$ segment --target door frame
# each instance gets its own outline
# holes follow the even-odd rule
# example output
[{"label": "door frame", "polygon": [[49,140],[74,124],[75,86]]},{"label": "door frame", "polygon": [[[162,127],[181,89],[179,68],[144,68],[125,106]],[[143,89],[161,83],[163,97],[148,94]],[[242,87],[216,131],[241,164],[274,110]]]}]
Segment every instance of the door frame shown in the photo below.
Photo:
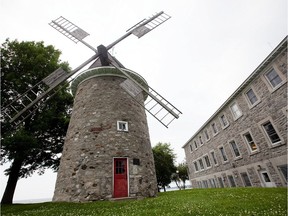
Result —
[{"label": "door frame", "polygon": [[114,173],[115,166],[114,168],[115,163],[115,159],[126,159],[127,169],[126,176],[127,174],[127,197],[129,197],[130,191],[129,192],[130,185],[129,170],[129,162],[128,157],[113,157],[112,162],[112,197],[115,198],[114,193],[114,184],[115,180]]},{"label": "door frame", "polygon": [[[265,187],[276,187],[275,182],[273,182],[269,172],[266,170],[260,170],[259,173],[261,181],[262,186]],[[266,182],[264,177],[263,174],[263,173],[267,173],[268,177],[270,181],[271,182]]]}]

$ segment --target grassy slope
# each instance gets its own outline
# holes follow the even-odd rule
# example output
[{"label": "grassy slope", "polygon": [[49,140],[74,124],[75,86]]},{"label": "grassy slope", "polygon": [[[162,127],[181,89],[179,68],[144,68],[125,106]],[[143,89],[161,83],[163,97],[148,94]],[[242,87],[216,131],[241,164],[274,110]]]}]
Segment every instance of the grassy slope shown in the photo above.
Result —
[{"label": "grassy slope", "polygon": [[106,216],[118,215],[129,216],[136,215],[134,216],[145,215],[150,216],[155,215],[172,216],[199,215],[245,215],[262,216],[266,215],[273,216],[273,215],[282,216],[287,215],[287,188],[226,188],[224,189],[195,189],[162,193],[156,198],[149,198],[142,200],[110,201],[102,201],[90,203],[56,203],[22,204],[2,206],[1,215],[4,216],[29,215],[52,216],[50,215],[64,216],[93,215]]}]

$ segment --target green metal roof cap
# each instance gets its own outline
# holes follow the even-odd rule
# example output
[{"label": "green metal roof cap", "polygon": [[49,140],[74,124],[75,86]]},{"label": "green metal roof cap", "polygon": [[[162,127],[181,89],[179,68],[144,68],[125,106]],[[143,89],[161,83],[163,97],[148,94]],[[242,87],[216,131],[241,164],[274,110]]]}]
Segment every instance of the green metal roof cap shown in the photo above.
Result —
[{"label": "green metal roof cap", "polygon": [[[89,69],[85,71],[84,71],[75,78],[71,85],[71,88],[73,96],[75,96],[77,89],[78,85],[88,79],[89,79],[93,77],[106,76],[113,76],[127,78],[122,72],[113,67],[108,66],[106,67],[101,67]],[[126,72],[134,79],[145,88],[149,91],[149,87],[145,79],[140,75],[135,72],[134,72],[130,70],[121,68]],[[145,100],[147,96],[147,94],[146,93],[145,96]]]}]

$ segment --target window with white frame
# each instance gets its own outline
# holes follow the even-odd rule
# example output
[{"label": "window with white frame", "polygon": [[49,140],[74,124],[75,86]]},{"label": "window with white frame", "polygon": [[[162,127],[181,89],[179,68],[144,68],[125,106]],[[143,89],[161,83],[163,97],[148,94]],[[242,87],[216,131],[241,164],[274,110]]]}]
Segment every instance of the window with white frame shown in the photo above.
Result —
[{"label": "window with white frame", "polygon": [[274,127],[270,121],[268,121],[263,124],[262,125],[263,128],[272,145],[275,145],[281,143],[281,140],[279,136]]},{"label": "window with white frame", "polygon": [[218,130],[215,122],[211,124],[212,130],[215,136],[218,132]]},{"label": "window with white frame", "polygon": [[205,155],[204,158],[206,165],[207,168],[210,168],[211,166],[210,160],[208,155]]},{"label": "window with white frame", "polygon": [[222,178],[223,177],[218,177],[218,180],[220,188],[224,188],[224,184]]},{"label": "window with white frame", "polygon": [[281,173],[285,181],[288,182],[288,168],[287,164],[282,165],[278,166],[278,169]]},{"label": "window with white frame", "polygon": [[252,185],[247,173],[245,172],[241,173],[240,174],[242,179],[245,186],[245,187],[249,187],[252,186]]},{"label": "window with white frame", "polygon": [[209,135],[208,130],[205,130],[204,132],[207,142],[210,138]]},{"label": "window with white frame", "polygon": [[235,141],[233,140],[229,142],[231,148],[234,156],[235,158],[239,158],[241,155],[238,147]]},{"label": "window with white frame", "polygon": [[281,78],[274,68],[272,68],[269,72],[265,74],[266,79],[267,79],[272,87],[272,88],[276,88],[277,87],[282,83],[282,79]]},{"label": "window with white frame", "polygon": [[201,158],[197,161],[199,161],[200,169],[203,170],[204,169],[204,165],[202,159]]},{"label": "window with white frame", "polygon": [[235,101],[230,107],[232,114],[234,118],[234,120],[235,120],[241,117],[242,116],[242,112],[239,107],[237,103]]},{"label": "window with white frame", "polygon": [[210,181],[209,182],[212,188],[216,188],[216,186],[215,179],[213,178],[208,180]]},{"label": "window with white frame", "polygon": [[214,165],[218,165],[218,164],[215,153],[216,152],[212,151],[210,152]]},{"label": "window with white frame", "polygon": [[198,166],[197,161],[195,161],[193,162],[194,166],[195,172],[199,171],[199,170]]},{"label": "window with white frame", "polygon": [[229,124],[227,119],[225,115],[223,113],[220,117],[220,121],[223,128],[226,128]]},{"label": "window with white frame", "polygon": [[198,147],[198,145],[195,139],[194,141],[195,149],[199,148]]},{"label": "window with white frame", "polygon": [[188,145],[190,146],[190,152],[194,151],[193,150],[192,144]]},{"label": "window with white frame", "polygon": [[202,136],[199,136],[199,139],[200,145],[204,145],[203,144]]},{"label": "window with white frame", "polygon": [[223,162],[227,162],[228,160],[226,153],[223,146],[222,146],[220,147],[219,148],[219,149],[223,159]]},{"label": "window with white frame", "polygon": [[243,134],[244,138],[245,141],[249,148],[250,152],[252,152],[252,153],[257,151],[259,150],[258,147],[254,141],[254,140],[250,132],[247,132]]},{"label": "window with white frame", "polygon": [[259,101],[259,100],[256,94],[252,88],[250,88],[245,94],[246,97],[248,102],[249,106],[252,107],[258,103]]},{"label": "window with white frame", "polygon": [[236,184],[234,179],[232,175],[229,175],[227,176],[231,187],[236,187]]},{"label": "window with white frame", "polygon": [[117,121],[117,130],[119,131],[123,131],[127,132],[128,130],[128,122],[124,121]]}]

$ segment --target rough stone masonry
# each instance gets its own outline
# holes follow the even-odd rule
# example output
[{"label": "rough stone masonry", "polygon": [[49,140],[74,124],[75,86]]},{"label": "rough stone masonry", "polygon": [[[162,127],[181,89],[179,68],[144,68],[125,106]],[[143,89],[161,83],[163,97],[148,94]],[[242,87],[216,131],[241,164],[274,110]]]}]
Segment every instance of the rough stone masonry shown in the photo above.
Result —
[{"label": "rough stone masonry", "polygon": [[[114,197],[113,163],[113,158],[127,158],[128,168],[128,197],[149,197],[157,195],[157,186],[154,162],[149,135],[145,110],[142,106],[123,89],[119,86],[125,79],[116,69],[107,67],[89,69],[75,80],[72,86],[72,92],[74,89],[75,97],[73,111],[66,137],[56,183],[53,201],[81,202],[112,199]],[[127,122],[129,131],[121,131],[117,130],[117,121]],[[144,103],[145,96],[141,92],[137,99]],[[142,82],[146,82],[141,76],[138,77]]]}]

